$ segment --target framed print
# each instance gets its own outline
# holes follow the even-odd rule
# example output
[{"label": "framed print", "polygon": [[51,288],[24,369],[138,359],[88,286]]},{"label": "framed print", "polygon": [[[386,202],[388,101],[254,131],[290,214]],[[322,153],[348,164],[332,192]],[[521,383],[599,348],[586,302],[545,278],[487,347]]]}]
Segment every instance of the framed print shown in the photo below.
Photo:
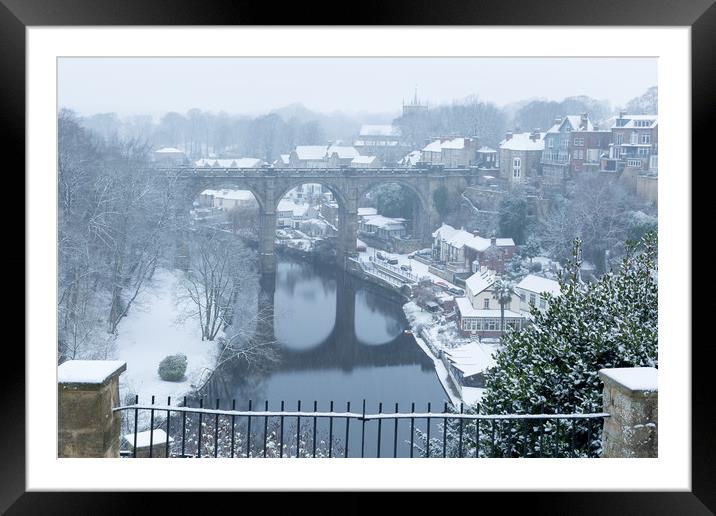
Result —
[{"label": "framed print", "polygon": [[255,5],[167,8],[159,2],[147,4],[3,2],[6,142],[25,142],[27,244],[26,353],[8,373],[6,445],[2,506],[17,514],[63,503],[99,513],[124,493],[93,498],[47,491],[320,491],[567,491],[535,495],[534,501],[561,512],[707,513],[714,508],[705,349],[691,344],[691,178],[713,108],[712,49],[716,12],[710,1],[656,5],[630,0],[616,8],[577,2],[457,4],[435,13],[399,2],[377,11],[356,8],[354,25],[306,20],[293,5],[269,14]]}]

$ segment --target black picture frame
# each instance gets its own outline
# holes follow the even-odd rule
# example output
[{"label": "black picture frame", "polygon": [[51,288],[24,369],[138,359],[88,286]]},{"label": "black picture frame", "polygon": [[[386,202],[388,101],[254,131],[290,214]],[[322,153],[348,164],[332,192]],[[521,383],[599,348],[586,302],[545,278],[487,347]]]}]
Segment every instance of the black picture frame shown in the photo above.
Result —
[{"label": "black picture frame", "polygon": [[[2,116],[0,131],[7,152],[20,159],[12,171],[24,170],[25,126],[25,28],[29,26],[148,25],[271,25],[294,24],[323,25],[424,25],[691,26],[692,120],[692,168],[710,171],[707,156],[712,146],[708,142],[716,109],[716,77],[713,73],[716,41],[716,0],[611,0],[598,2],[594,0],[497,0],[434,2],[418,1],[364,2],[343,17],[330,19],[332,14],[344,11],[328,5],[220,0],[211,1],[129,0],[0,0],[0,112]],[[711,366],[709,341],[692,347],[692,490],[688,492],[614,492],[509,494],[512,503],[528,503],[532,513],[570,514],[713,514],[716,509],[716,457],[712,435],[715,421],[712,395],[707,382]],[[140,500],[125,493],[25,493],[25,360],[23,351],[16,349],[12,367],[4,366],[0,393],[3,421],[0,425],[0,510],[12,514],[78,514],[131,513],[134,506],[146,511],[185,503],[184,497],[177,496],[170,502],[165,497],[147,496]],[[12,263],[17,269],[24,258],[24,249],[13,254]],[[23,228],[15,223],[17,249],[25,237]],[[498,495],[481,493],[476,503],[481,505]],[[690,346],[691,335],[684,335],[684,350]],[[24,192],[24,181],[15,173],[18,185]]]}]

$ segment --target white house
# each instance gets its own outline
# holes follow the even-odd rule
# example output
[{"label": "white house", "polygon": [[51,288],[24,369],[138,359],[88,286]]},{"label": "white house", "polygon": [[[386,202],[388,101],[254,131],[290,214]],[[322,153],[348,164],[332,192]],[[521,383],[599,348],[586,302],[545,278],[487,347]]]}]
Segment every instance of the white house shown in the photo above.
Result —
[{"label": "white house", "polygon": [[239,207],[257,207],[258,205],[254,196],[249,190],[231,190],[227,189],[219,190],[213,190],[209,189],[201,192],[199,200],[201,206],[210,207],[227,211]]},{"label": "white house", "polygon": [[279,203],[276,210],[276,214],[277,224],[279,227],[288,226],[298,229],[301,222],[311,217],[311,207],[306,203],[297,203],[290,199],[283,198]]},{"label": "white house", "polygon": [[[465,297],[459,297],[455,299],[460,317],[459,328],[464,335],[470,335],[482,337],[498,337],[501,333],[501,322],[502,312],[500,304],[494,297],[494,285],[497,279],[496,273],[482,266],[481,269],[466,280],[466,288]],[[521,329],[525,321],[525,317],[518,311],[519,302],[513,297],[512,301],[504,306],[504,314],[505,329]]]},{"label": "white house", "polygon": [[187,162],[186,154],[182,150],[172,147],[163,147],[153,151],[152,157],[154,162],[161,165],[180,165]]},{"label": "white house", "polygon": [[355,168],[381,168],[382,163],[379,157],[375,156],[363,156],[359,155],[352,159],[350,163],[350,167]]},{"label": "white house", "polygon": [[359,220],[359,230],[376,236],[385,240],[393,238],[400,238],[406,235],[406,231],[405,219],[401,218],[391,218],[375,214],[373,215],[363,215]]},{"label": "white house", "polygon": [[548,307],[548,301],[545,294],[549,294],[554,297],[559,296],[561,292],[558,281],[531,274],[524,278],[516,285],[514,290],[519,299],[519,310],[524,314],[529,315],[531,304],[541,311],[545,311]]},{"label": "white house", "polygon": [[504,264],[511,259],[516,248],[513,239],[492,237],[488,238],[481,237],[478,233],[472,233],[462,229],[458,229],[443,223],[440,228],[433,232],[433,260],[448,264],[452,264],[455,272],[475,272],[479,265],[485,265],[501,273],[504,269]]},{"label": "white house", "polygon": [[350,166],[353,160],[360,156],[357,149],[352,146],[337,145],[335,144],[328,147],[326,154],[326,158],[330,167],[335,168],[343,166]]},{"label": "white house", "polygon": [[477,155],[478,141],[476,138],[456,137],[452,138],[442,138],[434,140],[425,146],[422,150],[422,161],[437,164],[441,164],[448,167],[469,166],[475,164]]},{"label": "white house", "polygon": [[302,145],[297,147],[289,154],[289,166],[293,168],[328,168],[328,163],[326,157],[329,147],[324,145]]}]

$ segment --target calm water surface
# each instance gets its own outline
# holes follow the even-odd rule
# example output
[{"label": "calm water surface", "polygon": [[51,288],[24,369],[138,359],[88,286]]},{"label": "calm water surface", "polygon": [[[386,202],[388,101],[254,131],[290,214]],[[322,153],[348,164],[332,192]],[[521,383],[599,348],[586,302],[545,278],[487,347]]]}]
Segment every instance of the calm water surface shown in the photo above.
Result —
[{"label": "calm water surface", "polygon": [[[273,334],[281,360],[273,367],[260,373],[228,370],[211,382],[207,393],[210,398],[235,399],[238,408],[246,408],[250,399],[254,408],[263,410],[268,399],[270,410],[279,410],[282,400],[286,410],[295,410],[300,399],[303,410],[312,410],[316,401],[320,410],[328,410],[332,400],[336,410],[345,410],[349,401],[353,412],[360,412],[365,398],[367,412],[377,412],[379,402],[383,403],[383,412],[394,412],[397,402],[401,411],[409,411],[414,401],[416,411],[424,411],[430,401],[435,412],[440,411],[447,397],[438,379],[432,362],[417,345],[413,337],[403,333],[408,326],[402,308],[402,301],[389,293],[342,273],[335,268],[283,259],[278,263],[275,280],[265,281],[253,298],[258,307],[263,302],[273,309],[273,325],[266,333]],[[393,419],[382,422],[381,437],[382,456],[393,456],[396,441]],[[409,454],[410,420],[403,420],[398,425],[397,456]],[[366,422],[365,456],[375,456],[377,449],[377,421]],[[361,422],[353,420],[349,429],[349,456],[360,456]],[[333,433],[345,443],[345,420],[335,420]],[[295,439],[295,418],[285,418],[287,430],[290,425]],[[319,420],[319,433],[327,431],[328,420]],[[417,421],[414,427],[425,429],[425,422]],[[311,429],[312,422],[304,419],[305,428]]]}]

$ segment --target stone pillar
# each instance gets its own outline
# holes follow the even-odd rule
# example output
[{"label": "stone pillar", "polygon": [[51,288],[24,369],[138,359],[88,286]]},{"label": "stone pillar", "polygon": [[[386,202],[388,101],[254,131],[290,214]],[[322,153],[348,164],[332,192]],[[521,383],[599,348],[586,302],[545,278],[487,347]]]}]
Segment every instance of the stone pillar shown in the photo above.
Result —
[{"label": "stone pillar", "polygon": [[599,370],[599,377],[604,382],[603,399],[603,411],[611,415],[605,419],[602,437],[603,458],[656,458],[658,454],[658,394],[657,369],[650,367],[638,367],[636,368],[615,368]]},{"label": "stone pillar", "polygon": [[263,273],[274,273],[276,268],[275,244],[276,226],[276,215],[274,210],[269,211],[262,211],[259,216],[260,220],[259,237],[259,251],[260,271]]},{"label": "stone pillar", "polygon": [[[128,444],[130,449],[130,453],[137,458],[166,458],[167,448],[167,435],[165,431],[161,429],[155,429],[152,431],[149,430],[137,433],[136,438],[137,447],[136,448],[136,455],[134,452],[134,446],[135,438],[134,433],[125,434],[124,439]],[[171,445],[175,439],[168,437],[170,449],[170,457],[171,455]]]},{"label": "stone pillar", "polygon": [[357,191],[354,186],[346,187],[344,205],[339,208],[339,218],[338,237],[336,253],[339,267],[346,269],[346,264],[345,259],[349,256],[354,255],[357,251],[358,220],[357,207]]},{"label": "stone pillar", "polygon": [[119,457],[120,431],[121,414],[112,410],[119,405],[119,375],[126,370],[126,363],[122,361],[106,361],[72,360],[58,366],[58,457],[85,457],[108,458]]}]

